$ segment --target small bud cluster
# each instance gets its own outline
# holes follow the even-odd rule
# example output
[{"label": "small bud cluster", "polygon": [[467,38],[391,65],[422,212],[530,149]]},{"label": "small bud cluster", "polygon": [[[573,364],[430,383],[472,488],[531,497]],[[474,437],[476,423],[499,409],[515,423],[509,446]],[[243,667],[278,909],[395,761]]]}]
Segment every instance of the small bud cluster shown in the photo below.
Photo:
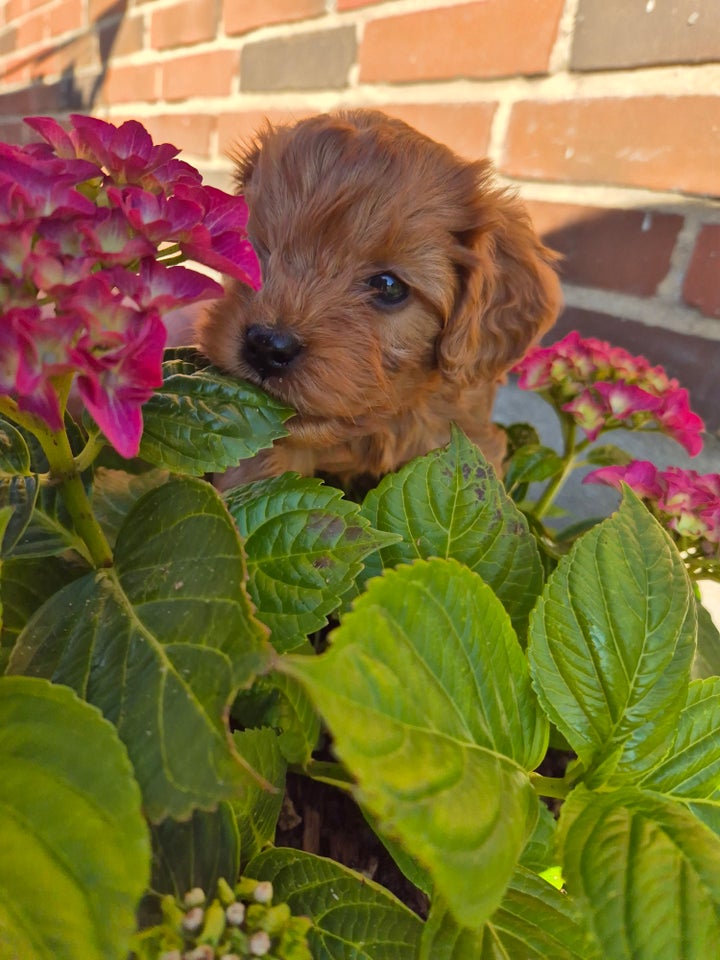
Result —
[{"label": "small bud cluster", "polygon": [[268,960],[313,960],[306,940],[311,921],[304,917],[293,917],[288,905],[284,903],[273,905],[273,888],[271,882],[242,877],[234,889],[222,878],[218,883],[216,898],[209,903],[204,891],[197,887],[187,892],[181,905],[169,894],[162,900],[163,924],[139,935],[135,956],[140,960],[254,960],[259,957]]}]

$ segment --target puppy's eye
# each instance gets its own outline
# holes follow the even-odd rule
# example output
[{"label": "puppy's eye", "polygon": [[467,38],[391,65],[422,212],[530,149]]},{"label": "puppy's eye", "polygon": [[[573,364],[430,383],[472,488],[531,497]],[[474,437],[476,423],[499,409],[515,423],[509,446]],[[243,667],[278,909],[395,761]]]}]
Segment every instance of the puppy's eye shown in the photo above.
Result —
[{"label": "puppy's eye", "polygon": [[405,301],[409,295],[409,286],[392,273],[381,273],[368,278],[366,283],[373,291],[374,300],[382,306],[389,307],[398,305]]}]

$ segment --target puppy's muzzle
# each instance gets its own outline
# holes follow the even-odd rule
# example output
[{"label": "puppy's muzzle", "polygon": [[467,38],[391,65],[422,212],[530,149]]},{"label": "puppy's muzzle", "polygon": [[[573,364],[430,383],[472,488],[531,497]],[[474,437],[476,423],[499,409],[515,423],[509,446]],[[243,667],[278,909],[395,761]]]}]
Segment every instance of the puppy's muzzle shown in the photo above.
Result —
[{"label": "puppy's muzzle", "polygon": [[261,377],[280,376],[287,372],[302,350],[302,344],[295,334],[281,327],[272,327],[254,324],[246,330],[243,352],[244,359]]}]

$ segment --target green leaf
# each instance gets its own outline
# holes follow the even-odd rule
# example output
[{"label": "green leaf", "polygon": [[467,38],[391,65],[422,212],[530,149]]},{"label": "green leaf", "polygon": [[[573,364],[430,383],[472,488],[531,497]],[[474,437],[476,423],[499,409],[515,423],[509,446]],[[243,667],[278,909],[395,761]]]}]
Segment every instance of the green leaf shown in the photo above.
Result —
[{"label": "green leaf", "polygon": [[720,819],[720,738],[717,733],[720,728],[720,677],[691,682],[688,690],[687,701],[678,719],[675,738],[668,757],[644,778],[642,786],[678,800],[698,802],[689,804],[691,810],[715,830]]},{"label": "green leaf", "polygon": [[235,725],[246,728],[268,726],[276,730],[279,736],[278,742],[282,754],[289,763],[306,765],[317,746],[321,731],[320,718],[306,690],[295,678],[276,671],[269,675],[259,677],[249,691],[241,692],[233,704],[232,717]]},{"label": "green leaf", "polygon": [[245,869],[244,876],[272,882],[275,902],[286,902],[294,915],[304,914],[310,917],[312,925],[307,937],[315,960],[416,960],[423,926],[419,918],[382,887],[363,876],[335,862],[293,849],[278,848],[260,854]]},{"label": "green leaf", "polygon": [[284,657],[277,666],[304,682],[333,735],[335,752],[359,781],[359,798],[389,836],[399,840],[426,867],[459,921],[468,926],[481,926],[498,903],[537,817],[537,801],[526,773],[543,758],[547,742],[547,724],[539,710],[530,683],[525,658],[501,603],[476,574],[454,561],[434,559],[389,571],[373,582],[332,636],[331,648],[320,657]]},{"label": "green leaf", "polygon": [[147,829],[140,810],[140,795],[126,752],[113,727],[94,708],[79,700],[70,690],[35,678],[0,678],[0,806],[3,820],[0,835],[0,956],[25,960],[101,960],[124,956],[135,925],[135,909],[148,880],[150,850]]},{"label": "green leaf", "polygon": [[223,878],[233,883],[239,874],[240,854],[240,837],[234,814],[229,802],[223,802],[212,812],[195,810],[189,820],[182,822],[167,818],[152,828],[153,854],[153,865],[151,888],[154,894],[172,893],[180,901],[190,889],[198,887],[209,893],[215,892],[218,879]]},{"label": "green leaf", "polygon": [[528,841],[520,859],[520,864],[536,873],[540,873],[557,864],[557,857],[555,853],[556,820],[544,802],[538,798],[538,804],[539,814],[535,829]]},{"label": "green leaf", "polygon": [[0,474],[10,474],[25,475],[30,473],[30,454],[27,444],[19,430],[6,420],[0,417]]},{"label": "green leaf", "polygon": [[638,782],[667,752],[680,710],[684,705],[695,644],[695,602],[684,566],[670,538],[630,490],[626,492],[618,512],[588,532],[559,563],[531,617],[529,655],[534,681],[545,710],[587,769],[593,769],[593,782]]},{"label": "green leaf", "polygon": [[[57,591],[86,572],[84,568],[70,563],[61,558],[8,559],[0,565],[0,610],[2,614],[2,632],[0,636],[2,650],[0,661],[4,666],[4,654],[9,652],[26,623],[39,607]],[[5,671],[0,665],[0,674]]]},{"label": "green leaf", "polygon": [[9,671],[47,676],[73,687],[116,724],[133,762],[150,819],[186,818],[195,807],[209,807],[230,796],[244,783],[240,759],[232,746],[227,726],[227,711],[239,687],[249,686],[258,670],[266,669],[271,651],[244,590],[245,569],[238,534],[216,490],[200,480],[177,479],[149,492],[136,503],[118,534],[114,567],[83,576],[50,598],[21,633],[9,664]]},{"label": "green leaf", "polygon": [[35,476],[11,480],[10,501],[16,512],[7,532],[3,546],[6,555],[25,559],[58,556],[72,550],[86,560],[90,560],[85,542],[74,531],[72,522],[56,486],[39,483]]},{"label": "green leaf", "polygon": [[512,456],[505,467],[504,484],[509,493],[521,484],[543,481],[560,473],[565,465],[562,459],[553,449],[540,445],[529,445],[518,448]]},{"label": "green leaf", "polygon": [[694,679],[701,679],[714,676],[720,676],[720,633],[707,609],[701,602],[697,600],[698,630],[696,655],[692,667],[692,675]]},{"label": "green leaf", "polygon": [[527,616],[542,588],[542,566],[534,537],[529,532],[526,520],[507,495],[501,483],[478,449],[455,427],[449,446],[412,461],[397,473],[387,475],[377,488],[369,493],[363,505],[363,512],[375,528],[401,534],[402,542],[382,548],[382,564],[387,568],[419,558],[439,557],[454,558],[480,575],[493,589],[505,606],[517,629],[523,630]]},{"label": "green leaf", "polygon": [[595,794],[579,786],[567,800],[561,812],[560,827],[564,873],[569,893],[578,898],[590,920],[604,957],[620,960],[705,960],[716,955],[720,936],[720,839],[679,804],[632,787]]},{"label": "green leaf", "polygon": [[280,477],[241,486],[226,495],[226,502],[243,538],[247,557],[249,580],[248,588],[260,618],[270,629],[272,643],[280,653],[295,650],[304,644],[307,635],[323,627],[329,614],[339,606],[342,596],[350,589],[361,570],[363,558],[382,545],[394,542],[396,537],[374,531],[356,504],[343,499],[342,492],[319,481],[285,473]]},{"label": "green leaf", "polygon": [[119,531],[127,515],[140,496],[152,489],[168,481],[169,475],[167,471],[158,469],[149,469],[135,475],[123,470],[100,467],[95,472],[92,494],[93,511],[103,530],[111,546],[115,543]]},{"label": "green leaf", "polygon": [[282,423],[294,413],[263,391],[248,383],[230,378],[214,368],[194,369],[187,360],[175,359],[163,364],[165,379],[163,384],[143,407],[144,426],[139,456],[147,462],[179,472],[197,476],[207,472],[220,472],[272,445],[273,441],[288,434]]},{"label": "green leaf", "polygon": [[591,944],[588,932],[579,921],[574,905],[567,896],[528,870],[519,867],[513,876],[500,906],[482,930],[474,931],[458,926],[444,903],[434,900],[423,936],[420,960],[599,960],[599,955]]},{"label": "green leaf", "polygon": [[242,862],[246,863],[261,852],[264,846],[273,840],[283,800],[287,764],[280,749],[277,734],[269,728],[242,731],[234,733],[235,746],[239,754],[244,757],[247,764],[263,777],[266,786],[248,777],[245,793],[241,797],[230,801],[239,831]]},{"label": "green leaf", "polygon": [[2,532],[0,539],[0,558],[9,557],[15,550],[19,541],[24,534],[33,516],[39,489],[37,477],[14,477],[8,480],[0,480],[0,508],[3,512],[4,520]]},{"label": "green leaf", "polygon": [[629,464],[634,458],[626,451],[612,444],[594,446],[588,450],[584,457],[586,462],[595,466],[624,465]]}]

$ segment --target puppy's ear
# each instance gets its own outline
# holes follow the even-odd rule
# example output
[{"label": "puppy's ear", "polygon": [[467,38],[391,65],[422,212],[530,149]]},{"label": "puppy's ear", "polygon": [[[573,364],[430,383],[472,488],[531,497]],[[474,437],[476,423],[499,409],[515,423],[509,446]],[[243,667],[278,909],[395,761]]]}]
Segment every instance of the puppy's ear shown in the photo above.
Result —
[{"label": "puppy's ear", "polygon": [[452,313],[438,343],[438,357],[440,368],[449,379],[466,384],[497,379],[519,361],[525,353],[555,322],[561,305],[560,285],[553,264],[559,257],[541,243],[520,200],[505,191],[487,187],[487,168],[481,168],[480,182],[469,207],[474,208],[475,227],[457,232],[458,241],[456,264],[460,281]]}]

